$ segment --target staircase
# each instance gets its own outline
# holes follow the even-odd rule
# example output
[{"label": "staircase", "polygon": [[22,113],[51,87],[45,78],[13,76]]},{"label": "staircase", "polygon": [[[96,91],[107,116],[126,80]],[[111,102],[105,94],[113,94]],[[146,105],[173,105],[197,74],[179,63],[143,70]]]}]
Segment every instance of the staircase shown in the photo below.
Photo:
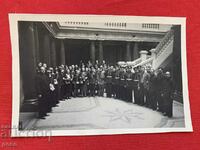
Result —
[{"label": "staircase", "polygon": [[153,53],[156,53],[152,55],[154,55],[154,58],[152,66],[155,70],[156,69],[160,67],[162,67],[163,63],[170,57],[173,52],[173,48],[174,38],[173,30],[170,30],[165,36],[164,38],[158,45]]},{"label": "staircase", "polygon": [[174,38],[173,30],[170,30],[164,37],[162,41],[158,44],[156,48],[151,50],[151,55],[147,55],[147,59],[143,60],[140,59],[142,58],[139,58],[129,64],[134,64],[131,66],[135,67],[140,66],[144,66],[151,65],[153,69],[158,69],[156,68],[162,67],[162,66],[169,58],[173,52],[173,48]]}]

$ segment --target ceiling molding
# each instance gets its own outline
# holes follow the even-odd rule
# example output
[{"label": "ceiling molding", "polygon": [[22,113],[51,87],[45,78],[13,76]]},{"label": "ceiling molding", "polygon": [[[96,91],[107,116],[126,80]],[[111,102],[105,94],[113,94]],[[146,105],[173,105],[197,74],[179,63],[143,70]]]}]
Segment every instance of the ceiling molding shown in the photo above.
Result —
[{"label": "ceiling molding", "polygon": [[62,39],[75,39],[102,40],[122,41],[130,41],[153,42],[160,42],[166,33],[166,32],[139,31],[133,30],[122,30],[110,29],[90,28],[77,28],[73,27],[61,28],[60,27],[59,23],[54,23],[56,22],[51,23],[47,22],[43,22],[44,25],[48,30],[55,38]]}]

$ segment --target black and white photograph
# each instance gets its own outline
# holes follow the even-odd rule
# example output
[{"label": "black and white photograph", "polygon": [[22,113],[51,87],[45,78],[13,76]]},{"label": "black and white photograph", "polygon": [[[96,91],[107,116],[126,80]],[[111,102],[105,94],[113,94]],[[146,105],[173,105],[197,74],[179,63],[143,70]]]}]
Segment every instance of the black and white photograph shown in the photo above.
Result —
[{"label": "black and white photograph", "polygon": [[[188,92],[186,48],[186,27],[185,18],[167,17],[112,16],[83,15],[10,14],[9,16],[12,51],[12,84],[13,88],[12,115],[12,126],[17,127],[18,134],[14,130],[11,136],[34,136],[34,132],[43,131],[49,131],[54,136],[81,135],[122,134],[147,133],[174,132],[191,132],[192,128]],[[32,132],[32,135],[27,135],[26,131]]]}]

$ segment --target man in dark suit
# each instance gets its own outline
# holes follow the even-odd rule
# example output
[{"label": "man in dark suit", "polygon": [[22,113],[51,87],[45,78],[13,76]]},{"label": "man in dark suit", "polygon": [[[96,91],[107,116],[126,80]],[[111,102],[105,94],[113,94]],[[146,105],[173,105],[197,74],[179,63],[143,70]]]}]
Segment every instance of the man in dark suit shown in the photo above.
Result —
[{"label": "man in dark suit", "polygon": [[99,94],[98,95],[103,97],[104,95],[104,86],[105,80],[104,82],[105,78],[105,72],[102,67],[100,71],[100,76],[99,89]]},{"label": "man in dark suit", "polygon": [[139,70],[137,66],[136,68],[134,68],[133,84],[134,96],[134,102],[135,104],[139,104],[139,81],[140,79]]},{"label": "man in dark suit", "polygon": [[87,84],[88,80],[87,73],[85,68],[82,68],[81,77],[82,81],[80,82],[82,82],[81,91],[81,95],[84,97],[88,96],[87,95]]},{"label": "man in dark suit", "polygon": [[44,67],[40,67],[41,71],[36,75],[36,89],[38,97],[38,110],[39,114],[38,118],[41,119],[45,119],[46,113],[48,108],[47,107],[48,98],[49,90],[50,87],[49,86],[48,78],[45,73],[45,69]]},{"label": "man in dark suit", "polygon": [[62,68],[61,68],[59,77],[60,89],[60,99],[63,100],[64,99],[65,89],[65,84],[63,79],[65,75],[65,70]]},{"label": "man in dark suit", "polygon": [[145,105],[146,107],[150,107],[150,103],[149,92],[149,87],[150,73],[149,75],[150,71],[150,67],[148,66],[144,72],[142,77],[143,89],[144,96],[145,100]]},{"label": "man in dark suit", "polygon": [[119,89],[120,85],[120,76],[119,78],[120,74],[120,68],[118,67],[116,67],[115,76],[114,75],[115,79],[114,82],[115,80],[115,87],[116,99],[120,99],[120,87]]},{"label": "man in dark suit", "polygon": [[48,104],[48,112],[51,112],[53,106],[54,107],[56,104],[56,92],[54,84],[54,81],[53,68],[49,68],[48,72],[48,76],[49,88],[48,101],[47,106]]},{"label": "man in dark suit", "polygon": [[150,106],[153,110],[157,110],[157,106],[158,96],[157,97],[158,93],[157,95],[158,90],[157,88],[159,83],[158,82],[157,77],[157,73],[153,70],[152,69],[150,73],[149,86],[149,96]]},{"label": "man in dark suit", "polygon": [[89,74],[89,84],[90,96],[95,96],[95,72],[96,72],[94,68],[92,68]]},{"label": "man in dark suit", "polygon": [[143,85],[144,79],[144,74],[145,70],[144,67],[139,67],[139,73],[138,71],[139,79],[139,84],[138,89],[139,93],[138,91],[139,95],[139,100],[138,98],[139,102],[139,105],[143,106],[145,104],[144,99],[144,83]]},{"label": "man in dark suit", "polygon": [[126,101],[131,102],[132,102],[132,73],[130,68],[127,68],[127,72],[125,73],[126,79],[126,84],[125,82],[126,86]]},{"label": "man in dark suit", "polygon": [[113,67],[111,71],[112,81],[112,89],[111,94],[113,98],[116,98],[116,87],[117,87],[115,78],[116,72],[116,68]]},{"label": "man in dark suit", "polygon": [[66,70],[66,73],[63,79],[65,84],[65,90],[64,88],[65,93],[64,97],[67,99],[70,99],[71,93],[71,80],[70,71],[68,70]]},{"label": "man in dark suit", "polygon": [[157,84],[157,96],[158,100],[157,98],[158,102],[158,111],[162,112],[163,114],[164,112],[164,105],[162,104],[164,104],[162,96],[163,82],[164,74],[163,73],[163,69],[161,68],[159,68],[157,72],[157,82],[160,84]]},{"label": "man in dark suit", "polygon": [[167,117],[172,117],[173,115],[173,100],[172,95],[174,91],[173,81],[172,81],[171,77],[170,72],[166,72],[164,75],[164,76],[162,84],[163,88],[162,86],[161,94],[163,105],[164,115],[169,116]]},{"label": "man in dark suit", "polygon": [[112,67],[109,67],[106,72],[106,89],[107,97],[109,97],[109,99],[112,95]]},{"label": "man in dark suit", "polygon": [[123,67],[120,73],[120,99],[125,100],[126,100],[126,78],[125,73],[126,75],[126,69],[124,68]]}]

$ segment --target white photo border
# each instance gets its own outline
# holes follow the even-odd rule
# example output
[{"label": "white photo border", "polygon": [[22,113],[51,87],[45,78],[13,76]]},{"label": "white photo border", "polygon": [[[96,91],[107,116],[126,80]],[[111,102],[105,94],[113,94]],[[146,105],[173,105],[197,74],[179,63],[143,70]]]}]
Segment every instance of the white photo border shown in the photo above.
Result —
[{"label": "white photo border", "polygon": [[[185,127],[175,128],[146,128],[124,129],[102,129],[80,130],[51,130],[51,136],[69,136],[92,135],[103,135],[124,134],[128,134],[151,133],[176,132],[192,132],[193,130],[191,118],[189,99],[188,90],[187,62],[186,53],[186,17],[159,17],[137,16],[101,15],[77,15],[55,14],[29,14],[9,13],[9,21],[11,41],[12,55],[12,127],[18,127],[19,120],[20,100],[20,83],[19,50],[19,44],[18,25],[18,21],[35,21],[39,22],[43,21],[56,22],[62,22],[63,20],[80,21],[91,21],[95,22],[110,21],[122,21],[130,23],[147,23],[164,24],[181,25],[181,54],[182,76],[183,97],[184,111],[184,115]],[[26,131],[30,133],[28,134],[24,131],[20,131],[16,128],[11,130],[11,137],[26,137],[43,136],[36,134],[37,130]]]}]

